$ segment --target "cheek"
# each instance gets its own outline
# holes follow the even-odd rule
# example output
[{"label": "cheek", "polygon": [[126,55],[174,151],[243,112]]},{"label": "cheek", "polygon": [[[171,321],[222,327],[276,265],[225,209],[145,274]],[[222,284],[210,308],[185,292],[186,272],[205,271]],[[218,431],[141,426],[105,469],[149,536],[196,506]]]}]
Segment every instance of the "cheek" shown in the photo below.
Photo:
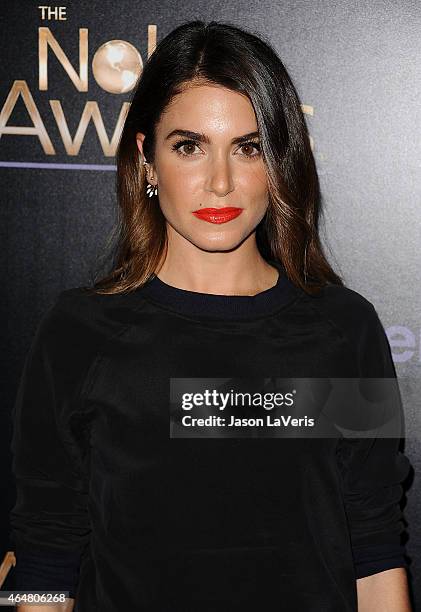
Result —
[{"label": "cheek", "polygon": [[200,187],[203,183],[201,170],[198,167],[194,168],[194,164],[185,163],[172,159],[163,158],[160,161],[158,169],[159,179],[162,194],[165,186],[165,192],[169,198],[174,197],[176,200],[178,195],[196,194]]},{"label": "cheek", "polygon": [[243,202],[246,208],[246,214],[247,224],[252,227],[261,221],[265,214],[269,203],[267,179],[265,170],[257,168],[243,173],[238,189],[241,193]]},{"label": "cheek", "polygon": [[187,210],[196,208],[201,201],[201,181],[198,173],[186,168],[185,164],[172,163],[161,163],[159,167],[159,173],[158,186],[160,206],[167,220],[177,224],[177,220],[185,215]]},{"label": "cheek", "polygon": [[171,181],[165,183],[165,190],[163,187],[160,192],[160,200],[161,208],[168,218],[174,220],[180,216],[184,216],[187,211],[197,208],[202,200],[200,189],[196,189],[187,181],[178,175]]},{"label": "cheek", "polygon": [[240,172],[237,176],[236,186],[246,200],[260,202],[267,202],[267,191],[268,187],[266,174],[264,168],[251,168]]}]

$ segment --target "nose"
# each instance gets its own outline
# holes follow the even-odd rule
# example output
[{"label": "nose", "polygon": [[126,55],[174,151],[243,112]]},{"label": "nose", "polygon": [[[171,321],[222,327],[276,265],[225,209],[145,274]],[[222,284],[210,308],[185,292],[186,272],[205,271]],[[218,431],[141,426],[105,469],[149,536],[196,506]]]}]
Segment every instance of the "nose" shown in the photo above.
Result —
[{"label": "nose", "polygon": [[206,191],[210,191],[214,193],[219,197],[224,196],[234,190],[233,178],[229,161],[222,155],[209,161],[209,166],[206,184]]}]

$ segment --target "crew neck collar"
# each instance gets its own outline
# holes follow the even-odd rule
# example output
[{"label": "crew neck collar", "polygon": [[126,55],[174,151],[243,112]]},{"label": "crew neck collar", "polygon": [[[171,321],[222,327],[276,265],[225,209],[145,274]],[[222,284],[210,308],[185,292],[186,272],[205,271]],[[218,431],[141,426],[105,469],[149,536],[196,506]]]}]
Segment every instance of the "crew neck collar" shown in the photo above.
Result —
[{"label": "crew neck collar", "polygon": [[272,314],[280,310],[297,296],[298,290],[288,278],[283,264],[278,261],[268,260],[269,263],[278,269],[279,275],[277,282],[274,286],[253,296],[227,295],[211,294],[191,291],[175,287],[164,282],[158,276],[154,275],[141,288],[141,294],[148,300],[163,306],[169,310],[183,314],[202,318],[235,319],[250,319]]}]

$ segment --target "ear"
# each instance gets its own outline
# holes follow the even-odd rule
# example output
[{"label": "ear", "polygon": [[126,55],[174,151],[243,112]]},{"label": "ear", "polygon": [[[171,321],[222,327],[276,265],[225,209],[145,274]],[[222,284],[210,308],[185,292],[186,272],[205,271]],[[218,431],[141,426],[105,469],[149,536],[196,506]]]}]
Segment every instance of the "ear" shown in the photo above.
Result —
[{"label": "ear", "polygon": [[145,157],[143,150],[143,143],[145,138],[145,134],[138,132],[136,135],[136,141],[141,157],[142,164],[145,159],[147,163],[146,169],[148,174],[148,181],[152,184],[156,183],[154,176],[154,169],[153,164],[148,161]]},{"label": "ear", "polygon": [[136,134],[136,140],[137,146],[141,155],[141,158],[142,162],[144,161],[145,157],[143,153],[143,142],[145,138],[145,134],[139,132],[137,133]]}]

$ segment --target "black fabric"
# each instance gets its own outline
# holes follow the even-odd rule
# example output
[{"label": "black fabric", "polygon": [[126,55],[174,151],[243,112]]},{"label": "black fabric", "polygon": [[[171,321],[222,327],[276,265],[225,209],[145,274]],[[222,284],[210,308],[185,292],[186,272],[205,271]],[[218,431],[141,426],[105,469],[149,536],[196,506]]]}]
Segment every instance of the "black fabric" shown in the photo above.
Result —
[{"label": "black fabric", "polygon": [[399,438],[377,439],[316,438],[312,439],[241,438],[169,439],[169,378],[174,377],[265,377],[396,377],[387,337],[372,303],[350,288],[327,285],[318,296],[309,296],[290,282],[281,263],[272,262],[280,271],[277,285],[257,296],[225,296],[197,293],[169,286],[155,276],[145,286],[125,295],[89,295],[81,287],[64,291],[42,319],[25,363],[13,414],[14,430],[12,445],[18,497],[10,517],[17,556],[16,574],[19,588],[65,588],[76,596],[75,612],[130,610],[163,612],[262,609],[266,611],[284,609],[311,612],[357,611],[356,578],[406,565],[401,508],[402,483],[411,465],[399,448]]},{"label": "black fabric", "polygon": [[51,551],[47,551],[36,549],[32,551],[30,547],[26,547],[22,549],[18,548],[15,551],[15,555],[19,561],[14,588],[19,591],[44,591],[47,593],[53,591],[67,592],[70,598],[74,598],[76,594],[81,559],[81,555],[61,552],[55,553]]},{"label": "black fabric", "polygon": [[406,557],[406,550],[404,545],[398,545],[385,544],[383,545],[373,546],[373,545],[353,551],[353,555],[356,568],[356,573],[357,579],[375,574],[379,572],[398,567],[408,567],[408,563]]}]

